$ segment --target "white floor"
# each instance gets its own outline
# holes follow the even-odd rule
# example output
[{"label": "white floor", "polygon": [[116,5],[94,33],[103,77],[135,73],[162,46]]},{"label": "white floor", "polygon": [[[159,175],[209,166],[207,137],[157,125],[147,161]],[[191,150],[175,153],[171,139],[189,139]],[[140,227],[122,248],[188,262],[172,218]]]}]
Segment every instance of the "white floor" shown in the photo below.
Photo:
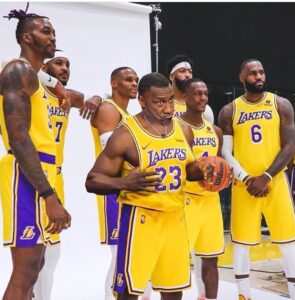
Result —
[{"label": "white floor", "polygon": [[[110,257],[109,249],[105,246],[101,246],[95,243],[93,239],[89,240],[80,238],[76,241],[73,237],[70,231],[64,234],[64,242],[62,254],[56,273],[52,300],[104,300],[104,280]],[[10,274],[11,266],[9,250],[2,247],[0,250],[0,294],[2,296]],[[220,282],[218,300],[237,300],[237,291],[234,284],[227,282]],[[253,289],[253,300],[281,300],[286,298],[270,293],[259,290]],[[184,292],[183,300],[195,300],[197,293],[194,283],[193,288]],[[152,300],[159,300],[160,298],[157,293],[153,293]]]}]

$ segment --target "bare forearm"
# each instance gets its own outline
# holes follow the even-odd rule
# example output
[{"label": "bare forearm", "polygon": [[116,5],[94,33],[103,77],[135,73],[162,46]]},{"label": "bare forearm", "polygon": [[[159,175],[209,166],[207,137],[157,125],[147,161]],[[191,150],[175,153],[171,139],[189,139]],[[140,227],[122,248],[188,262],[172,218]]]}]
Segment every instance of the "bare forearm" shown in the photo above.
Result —
[{"label": "bare forearm", "polygon": [[272,176],[276,175],[278,173],[283,169],[284,169],[294,156],[295,146],[295,145],[291,144],[287,144],[289,145],[285,145],[276,158],[273,163],[266,171],[267,172]]},{"label": "bare forearm", "polygon": [[84,100],[84,95],[81,93],[77,91],[69,89],[67,89],[67,91],[70,95],[71,102],[71,106],[77,108],[81,108],[83,106]]},{"label": "bare forearm", "polygon": [[38,155],[34,146],[32,142],[27,135],[23,140],[19,141],[10,141],[11,149],[16,158],[21,170],[25,176],[38,192],[42,192],[49,189],[50,185],[42,169]]},{"label": "bare forearm", "polygon": [[118,193],[123,187],[122,182],[122,178],[120,177],[112,177],[106,176],[100,173],[90,172],[87,177],[85,187],[86,185],[86,190],[91,193],[93,193],[103,195]]}]

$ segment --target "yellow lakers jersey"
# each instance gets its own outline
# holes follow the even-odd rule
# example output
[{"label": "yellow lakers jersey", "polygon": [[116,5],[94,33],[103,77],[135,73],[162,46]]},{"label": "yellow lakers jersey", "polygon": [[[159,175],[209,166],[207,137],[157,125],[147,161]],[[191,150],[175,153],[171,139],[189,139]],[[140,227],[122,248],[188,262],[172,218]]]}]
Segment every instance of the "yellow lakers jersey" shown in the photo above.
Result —
[{"label": "yellow lakers jersey", "polygon": [[277,109],[277,102],[276,95],[266,92],[263,98],[257,103],[249,103],[244,96],[242,96],[234,100],[233,105],[233,124],[232,122],[234,140],[233,145],[233,151],[234,155],[246,172],[253,176],[261,175],[273,162],[280,150],[280,118]]},{"label": "yellow lakers jersey", "polygon": [[185,111],[186,113],[186,104],[185,102],[181,102],[175,99],[174,100],[174,116],[181,116]]},{"label": "yellow lakers jersey", "polygon": [[[91,126],[91,129],[94,141],[95,148],[95,152],[96,158],[102,152],[102,148],[100,140],[100,137],[97,128]],[[123,123],[128,116],[131,116],[127,113],[121,108],[111,99],[106,99],[102,101],[105,102],[107,102],[113,105],[121,115],[121,120],[117,126],[118,127]]]},{"label": "yellow lakers jersey", "polygon": [[[37,151],[46,153],[56,156],[56,150],[51,122],[49,115],[49,110],[50,106],[48,98],[43,86],[39,80],[39,87],[37,91],[30,97],[31,105],[31,125],[29,131],[29,135]],[[4,146],[7,151],[10,149],[7,131],[4,118],[3,105],[3,95],[0,95],[0,126],[2,134],[2,138]],[[16,60],[22,60],[28,63],[26,60],[19,58]]]},{"label": "yellow lakers jersey", "polygon": [[65,111],[62,110],[59,106],[59,101],[57,97],[53,94],[45,87],[46,94],[50,104],[50,111],[49,109],[51,121],[55,138],[56,148],[56,165],[61,168],[63,161],[63,154],[65,139],[66,130],[68,125],[69,113]]},{"label": "yellow lakers jersey", "polygon": [[[192,126],[192,125],[179,118],[180,122],[187,125],[191,127],[194,136],[193,145],[193,152],[196,159],[203,157],[213,156],[217,156],[219,144],[219,140],[213,125],[204,119],[203,120],[203,126],[199,127]],[[188,193],[202,195],[212,195],[213,192],[207,191],[202,188],[197,182],[186,181],[186,183],[184,187],[184,191]]]},{"label": "yellow lakers jersey", "polygon": [[[194,161],[193,153],[185,138],[180,124],[177,120],[173,120],[173,129],[169,135],[164,138],[151,134],[144,129],[138,121],[136,117],[131,117],[125,120],[124,124],[130,133],[135,143],[137,149],[141,171],[147,172],[152,171],[156,172],[162,177],[162,185],[154,188],[152,188],[153,192],[139,191],[140,192],[121,191],[118,201],[122,203],[163,211],[170,211],[178,209],[184,205],[184,194],[182,190],[186,180],[186,165]],[[125,162],[122,172],[122,176],[126,176],[130,170],[129,164]]]}]

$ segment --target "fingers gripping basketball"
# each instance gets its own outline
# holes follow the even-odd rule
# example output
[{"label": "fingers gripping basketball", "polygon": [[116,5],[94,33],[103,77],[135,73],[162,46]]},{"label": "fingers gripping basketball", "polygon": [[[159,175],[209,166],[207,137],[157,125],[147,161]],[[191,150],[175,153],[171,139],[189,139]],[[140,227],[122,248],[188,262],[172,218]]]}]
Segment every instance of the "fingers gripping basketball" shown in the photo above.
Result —
[{"label": "fingers gripping basketball", "polygon": [[208,165],[206,164],[210,164],[214,167],[213,176],[204,180],[200,181],[199,182],[200,185],[206,190],[214,192],[220,191],[225,188],[229,185],[232,179],[232,170],[228,163],[222,158],[217,156],[210,156],[206,157],[202,157],[202,158],[198,160],[203,164]]}]

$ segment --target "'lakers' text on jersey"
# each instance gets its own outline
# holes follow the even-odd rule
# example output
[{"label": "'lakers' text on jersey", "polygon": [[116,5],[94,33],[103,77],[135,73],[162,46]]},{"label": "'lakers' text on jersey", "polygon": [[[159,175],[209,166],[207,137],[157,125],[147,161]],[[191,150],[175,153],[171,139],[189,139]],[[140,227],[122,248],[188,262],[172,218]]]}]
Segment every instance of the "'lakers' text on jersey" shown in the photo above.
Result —
[{"label": "'lakers' text on jersey", "polygon": [[181,116],[185,111],[186,113],[186,104],[185,102],[181,102],[175,99],[174,102],[174,116]]},{"label": "'lakers' text on jersey", "polygon": [[[194,136],[193,145],[193,152],[196,159],[201,157],[216,156],[218,151],[219,141],[218,137],[214,129],[213,125],[204,119],[203,120],[203,125],[198,128],[191,125],[187,123],[183,120],[179,118],[180,122],[181,122],[191,127]],[[201,195],[208,195],[213,193],[205,190],[196,182],[187,181],[184,187],[184,191],[189,193]]]},{"label": "'lakers' text on jersey", "polygon": [[53,130],[55,139],[56,147],[56,163],[57,167],[61,167],[63,163],[63,155],[65,139],[66,130],[68,125],[69,117],[69,113],[66,111],[62,110],[59,106],[59,101],[57,97],[53,94],[45,87],[45,90],[50,103],[49,113]]},{"label": "'lakers' text on jersey", "polygon": [[[164,211],[169,211],[177,209],[183,206],[184,195],[182,189],[186,179],[186,165],[194,160],[193,154],[183,134],[181,126],[177,120],[173,120],[173,129],[168,136],[164,138],[152,135],[146,131],[140,124],[135,117],[126,119],[124,124],[131,134],[136,145],[139,158],[140,166],[140,171],[154,171],[160,175],[162,179],[162,185],[155,188],[157,193],[139,192],[135,193],[127,191],[122,191],[118,199],[119,202]],[[123,176],[130,171],[130,165],[126,163],[123,167]]]}]

